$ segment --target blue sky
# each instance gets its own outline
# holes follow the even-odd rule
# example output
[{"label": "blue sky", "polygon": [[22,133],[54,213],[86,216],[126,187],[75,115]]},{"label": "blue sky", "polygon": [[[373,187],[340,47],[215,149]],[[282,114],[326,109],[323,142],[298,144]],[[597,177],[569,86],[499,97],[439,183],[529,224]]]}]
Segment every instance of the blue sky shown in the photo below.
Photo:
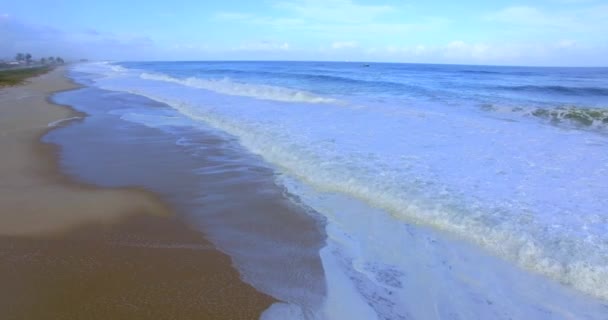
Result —
[{"label": "blue sky", "polygon": [[485,1],[309,0],[266,0],[254,1],[234,0],[212,1],[84,1],[66,0],[44,1],[14,1],[0,0],[0,57],[14,56],[14,52],[29,51],[35,56],[61,55],[67,58],[130,60],[320,60],[527,65],[583,65],[608,66],[608,1],[589,0]]}]

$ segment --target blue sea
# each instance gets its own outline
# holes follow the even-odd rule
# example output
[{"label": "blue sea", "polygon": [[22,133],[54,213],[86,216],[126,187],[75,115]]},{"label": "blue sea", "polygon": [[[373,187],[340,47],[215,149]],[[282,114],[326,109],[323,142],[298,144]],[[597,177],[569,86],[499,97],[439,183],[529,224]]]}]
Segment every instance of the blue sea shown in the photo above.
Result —
[{"label": "blue sea", "polygon": [[[311,318],[317,319],[608,319],[608,68],[560,68],[318,62],[97,62],[75,65],[70,76],[90,87],[153,101],[162,107],[136,103],[107,111],[123,121],[166,132],[177,146],[206,150],[192,130],[211,130],[223,139],[235,141],[241,153],[250,154],[273,170],[273,183],[282,188],[289,199],[316,220],[325,237],[316,254],[322,263],[324,289],[295,294],[279,288],[291,286],[251,272],[250,258],[232,238],[211,236],[216,246],[230,255],[246,281],[280,301],[261,316],[265,319]],[[283,260],[288,267],[299,253],[291,249],[287,255],[273,255],[272,269]],[[255,268],[264,267],[257,255]],[[281,230],[280,222],[269,229]]]}]

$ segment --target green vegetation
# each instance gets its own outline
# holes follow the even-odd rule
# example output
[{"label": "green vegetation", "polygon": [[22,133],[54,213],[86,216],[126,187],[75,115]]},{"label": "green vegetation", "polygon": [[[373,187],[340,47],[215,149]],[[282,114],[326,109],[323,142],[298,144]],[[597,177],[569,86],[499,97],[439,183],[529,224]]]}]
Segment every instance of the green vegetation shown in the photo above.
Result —
[{"label": "green vegetation", "polygon": [[[29,53],[17,53],[15,56],[15,61],[27,65],[35,64],[37,63],[33,60],[33,56]],[[66,62],[60,57],[44,57],[39,60],[41,65],[42,64],[63,64]]]},{"label": "green vegetation", "polygon": [[0,70],[0,87],[13,86],[18,85],[24,83],[26,79],[46,73],[53,69],[52,67],[46,66],[41,66],[39,67],[26,68],[18,69]]}]

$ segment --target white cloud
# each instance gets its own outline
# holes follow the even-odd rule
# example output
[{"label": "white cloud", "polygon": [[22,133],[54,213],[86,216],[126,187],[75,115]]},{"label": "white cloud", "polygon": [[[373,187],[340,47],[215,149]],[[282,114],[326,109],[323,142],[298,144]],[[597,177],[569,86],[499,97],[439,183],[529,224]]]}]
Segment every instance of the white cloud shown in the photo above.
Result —
[{"label": "white cloud", "polygon": [[157,50],[154,42],[149,38],[142,36],[125,34],[121,35],[102,33],[96,30],[66,31],[46,26],[26,24],[7,16],[3,16],[0,20],[0,57],[12,58],[17,52],[29,52],[36,58],[46,56],[61,56],[68,59],[88,58],[93,59],[135,59],[152,56]]},{"label": "white cloud", "polygon": [[286,42],[278,42],[272,41],[264,40],[260,41],[245,43],[233,49],[235,51],[286,51],[290,50],[290,44]]},{"label": "white cloud", "polygon": [[564,40],[560,40],[556,45],[557,48],[572,48],[576,46],[577,44],[577,42],[573,40],[569,40],[565,39]]},{"label": "white cloud", "polygon": [[215,19],[224,20],[246,20],[254,18],[253,14],[238,12],[231,12],[221,11],[223,12],[218,12],[213,15]]},{"label": "white cloud", "polygon": [[442,48],[441,47],[442,54],[446,59],[457,61],[475,61],[480,63],[491,61],[496,61],[513,59],[519,55],[517,51],[505,45],[491,45],[483,43],[467,43],[463,41],[452,41]]},{"label": "white cloud", "polygon": [[280,33],[295,33],[319,40],[326,41],[331,39],[348,37],[359,42],[365,42],[364,39],[371,39],[391,37],[401,37],[414,32],[436,31],[448,25],[450,21],[444,18],[425,16],[416,17],[415,21],[409,21],[405,22],[401,15],[406,13],[404,6],[394,6],[378,4],[364,4],[351,0],[286,0],[273,3],[272,7],[278,12],[272,15],[259,15],[243,12],[219,12],[214,15],[215,19],[231,21],[243,24],[249,24],[256,27],[271,28]]},{"label": "white cloud", "polygon": [[525,24],[543,24],[551,21],[551,19],[537,9],[533,7],[527,6],[512,6],[503,9],[499,11],[488,15],[487,19],[496,21],[512,23]]},{"label": "white cloud", "polygon": [[358,43],[354,41],[336,41],[338,42],[333,42],[331,46],[332,49],[350,49],[358,47]]},{"label": "white cloud", "polygon": [[450,20],[433,17],[422,17],[419,22],[406,23],[398,22],[392,22],[381,19],[372,20],[365,22],[354,22],[343,20],[337,20],[327,21],[295,15],[276,17],[256,16],[236,13],[216,15],[216,18],[228,20],[244,24],[250,24],[256,27],[268,27],[280,32],[287,32],[304,34],[309,37],[325,39],[349,37],[356,38],[358,40],[393,37],[402,37],[415,32],[419,33],[439,30],[449,24]]},{"label": "white cloud", "polygon": [[567,4],[577,4],[590,3],[597,2],[597,0],[552,0],[553,2]]},{"label": "white cloud", "polygon": [[586,47],[570,40],[564,40],[553,43],[536,43],[524,44],[469,42],[455,40],[442,45],[431,46],[422,44],[410,46],[401,46],[391,45],[381,49],[374,48],[366,50],[365,54],[371,59],[406,62],[433,63],[514,65],[542,65],[599,66],[608,64],[608,45],[591,47]]},{"label": "white cloud", "polygon": [[579,27],[580,23],[574,17],[564,13],[548,12],[544,12],[537,8],[528,6],[511,6],[486,16],[487,20],[514,25],[529,26],[537,28],[541,27],[570,29]]},{"label": "white cloud", "polygon": [[386,46],[384,52],[394,59],[402,61],[425,62],[456,63],[484,63],[495,62],[510,63],[509,58],[517,57],[516,50],[507,46],[484,44],[486,43],[469,43],[459,40],[455,40],[443,45],[430,46],[421,44],[412,46],[406,46],[402,47],[396,46]]},{"label": "white cloud", "polygon": [[333,23],[338,22],[354,23],[369,22],[385,14],[396,11],[394,7],[386,5],[370,5],[358,4],[351,0],[292,0],[275,3],[275,7],[286,11],[304,19],[316,21],[328,21]]},{"label": "white cloud", "polygon": [[487,21],[497,22],[514,26],[529,27],[530,30],[536,29],[537,30],[552,29],[553,32],[566,33],[578,32],[579,33],[587,32],[592,33],[605,33],[606,28],[608,28],[608,5],[601,5],[599,6],[592,6],[578,7],[575,9],[564,8],[558,9],[540,9],[536,7],[528,6],[510,6],[496,12],[488,14],[484,17]]},{"label": "white cloud", "polygon": [[402,5],[385,5],[362,0],[270,0],[272,8],[264,13],[222,11],[211,15],[218,24],[226,23],[246,31],[240,36],[223,39],[214,43],[201,43],[194,41],[164,39],[165,43],[157,45],[152,39],[136,34],[110,34],[101,30],[86,29],[65,31],[44,26],[26,25],[0,12],[0,56],[11,57],[17,52],[28,51],[35,55],[71,55],[75,58],[126,59],[222,59],[349,60],[497,64],[534,64],[538,65],[577,64],[597,65],[608,64],[608,39],[604,33],[608,28],[608,5],[596,5],[599,1],[583,6],[559,6],[543,7],[537,4],[506,7],[491,13],[475,12],[477,19],[485,22],[489,29],[469,32],[466,26],[461,28],[446,18],[415,15]]}]

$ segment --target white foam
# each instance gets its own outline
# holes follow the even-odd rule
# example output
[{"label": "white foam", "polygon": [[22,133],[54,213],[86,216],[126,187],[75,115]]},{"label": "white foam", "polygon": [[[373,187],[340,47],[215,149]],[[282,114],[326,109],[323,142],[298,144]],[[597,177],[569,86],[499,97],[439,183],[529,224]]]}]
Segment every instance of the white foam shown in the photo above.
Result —
[{"label": "white foam", "polygon": [[49,127],[55,127],[60,125],[65,122],[67,122],[73,120],[82,119],[82,117],[76,116],[77,117],[72,117],[61,119],[51,122],[46,125]]},{"label": "white foam", "polygon": [[558,125],[564,125],[567,127],[582,128],[600,130],[604,130],[608,129],[608,108],[598,108],[570,106],[565,106],[549,108],[529,107],[523,107],[484,105],[481,109],[508,116],[513,115],[517,117],[532,117],[538,120],[549,122]]},{"label": "white foam", "polygon": [[327,296],[323,308],[323,312],[324,319],[336,319],[369,320],[379,319],[376,313],[369,305],[365,298],[359,292],[352,281],[348,276],[341,268],[339,260],[335,258],[336,250],[333,245],[329,244],[321,250],[320,254],[325,272],[327,288]]},{"label": "white foam", "polygon": [[273,304],[269,308],[264,311],[260,317],[260,320],[313,320],[315,318],[307,317],[303,311],[300,307],[294,304],[278,302]]},{"label": "white foam", "polygon": [[85,73],[93,74],[104,77],[113,77],[124,76],[129,74],[134,71],[115,64],[109,61],[100,61],[96,62],[90,62],[77,64],[70,68],[74,70]]},{"label": "white foam", "polygon": [[549,126],[508,122],[467,114],[463,110],[437,112],[428,106],[415,112],[394,112],[391,106],[380,105],[375,108],[345,109],[329,105],[321,110],[311,110],[307,105],[295,103],[287,110],[280,103],[211,94],[176,81],[170,81],[165,85],[159,85],[157,80],[129,78],[123,82],[112,81],[100,82],[101,87],[138,94],[168,104],[190,118],[201,121],[240,138],[243,145],[283,170],[321,191],[343,194],[389,212],[395,219],[433,227],[469,240],[525,268],[550,277],[594,296],[608,300],[608,239],[605,227],[608,223],[605,210],[608,205],[608,155],[602,139],[594,145],[583,143],[590,133],[564,131]]},{"label": "white foam", "polygon": [[[559,281],[601,298],[608,299],[608,264],[604,264],[606,256],[596,256],[601,262],[560,260],[538,244],[538,240],[520,231],[529,226],[507,225],[484,225],[478,218],[483,212],[471,214],[449,204],[427,203],[420,199],[413,198],[385,179],[378,180],[356,167],[349,167],[349,162],[323,163],[314,153],[308,153],[307,146],[290,143],[274,131],[264,132],[264,129],[218,117],[212,113],[204,113],[197,107],[186,102],[179,102],[163,99],[153,95],[147,96],[173,106],[181,112],[241,138],[241,142],[250,150],[261,155],[268,161],[274,163],[320,190],[343,193],[365,201],[373,205],[392,213],[394,217],[410,222],[423,224],[460,235],[528,269],[551,277]],[[596,255],[595,246],[585,248],[583,243],[579,243],[580,249],[592,255]]]},{"label": "white foam", "polygon": [[129,71],[129,70],[119,65],[110,65],[110,69],[115,72],[118,73],[125,73]]},{"label": "white foam", "polygon": [[208,90],[224,94],[248,97],[259,99],[287,102],[322,103],[332,103],[337,101],[335,99],[320,97],[308,92],[273,86],[265,85],[257,85],[235,82],[226,78],[218,80],[210,80],[193,77],[189,77],[184,79],[180,79],[161,74],[142,73],[140,76],[142,79],[171,82],[191,87]]},{"label": "white foam", "polygon": [[587,297],[545,278],[529,274],[460,240],[448,237],[425,228],[415,227],[396,221],[387,213],[340,194],[319,193],[294,179],[283,175],[278,178],[278,182],[286,187],[302,201],[327,217],[327,245],[321,251],[328,289],[328,295],[324,311],[327,319],[562,319],[603,319],[606,312],[602,302]]}]

